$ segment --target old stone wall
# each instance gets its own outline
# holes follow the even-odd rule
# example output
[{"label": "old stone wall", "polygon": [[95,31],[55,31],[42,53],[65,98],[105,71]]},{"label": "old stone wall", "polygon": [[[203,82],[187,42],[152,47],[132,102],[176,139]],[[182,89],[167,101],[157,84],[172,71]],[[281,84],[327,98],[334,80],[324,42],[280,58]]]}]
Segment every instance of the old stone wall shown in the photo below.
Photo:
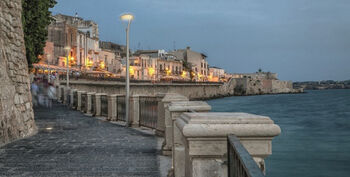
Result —
[{"label": "old stone wall", "polygon": [[28,68],[25,53],[25,49],[21,18],[21,10],[22,12],[21,0],[1,0],[0,3],[0,146],[16,139],[25,137],[36,132],[36,128],[34,120],[34,114],[32,108],[30,89],[30,85],[28,73]]},{"label": "old stone wall", "polygon": [[234,79],[236,83],[235,86],[235,95],[248,95],[269,94],[290,93],[297,93],[302,92],[304,91],[298,89],[294,89],[291,81],[284,81],[273,79],[264,79],[252,78],[246,77],[248,78],[238,78]]},{"label": "old stone wall", "polygon": [[[141,95],[155,95],[159,93],[165,93],[169,92],[174,93],[178,93],[187,97],[192,100],[197,99],[207,99],[226,96],[233,95],[234,93],[234,82],[229,82],[224,84],[162,84],[140,83],[131,83],[130,88],[130,94],[132,95],[136,94]],[[77,81],[71,80],[70,84],[71,88],[77,89],[83,91],[102,93],[113,94],[125,94],[125,86],[123,83],[119,83],[103,81],[85,81],[79,80]],[[65,85],[65,81],[61,81],[61,85]]]}]

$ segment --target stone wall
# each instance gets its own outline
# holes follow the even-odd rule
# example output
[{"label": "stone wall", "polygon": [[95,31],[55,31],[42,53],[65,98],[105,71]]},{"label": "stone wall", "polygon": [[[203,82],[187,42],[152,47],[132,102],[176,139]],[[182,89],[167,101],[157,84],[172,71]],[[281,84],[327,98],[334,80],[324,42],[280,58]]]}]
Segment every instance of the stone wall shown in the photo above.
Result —
[{"label": "stone wall", "polygon": [[[192,100],[199,99],[208,99],[213,98],[234,95],[234,83],[235,82],[231,81],[224,84],[211,84],[197,83],[195,84],[191,83],[179,84],[159,83],[155,84],[149,83],[130,83],[130,94],[133,95],[135,94],[140,95],[156,95],[159,93],[165,93],[169,92],[174,93],[178,93],[187,97]],[[103,93],[112,94],[125,94],[125,86],[123,83],[119,83],[108,81],[88,81],[80,80],[76,81],[71,79],[70,84],[72,88],[84,91],[91,92]],[[65,85],[66,81],[61,81],[61,85]]]},{"label": "stone wall", "polygon": [[235,95],[248,95],[269,94],[290,93],[298,93],[303,92],[302,90],[298,89],[294,89],[291,81],[284,81],[273,79],[264,79],[252,78],[249,77],[245,78],[238,78],[234,79],[235,81]]},{"label": "stone wall", "polygon": [[19,138],[22,138],[30,135],[36,132],[36,128],[34,120],[34,114],[32,108],[30,89],[30,85],[28,73],[28,68],[25,53],[25,49],[21,18],[22,7],[21,4],[21,0],[1,0],[0,3],[0,146]]}]

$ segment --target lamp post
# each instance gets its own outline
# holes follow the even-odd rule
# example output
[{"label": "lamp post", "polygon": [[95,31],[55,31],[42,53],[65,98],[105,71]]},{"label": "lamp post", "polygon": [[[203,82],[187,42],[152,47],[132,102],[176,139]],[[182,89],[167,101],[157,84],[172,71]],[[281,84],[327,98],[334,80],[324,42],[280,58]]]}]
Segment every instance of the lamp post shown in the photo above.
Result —
[{"label": "lamp post", "polygon": [[126,92],[125,103],[126,113],[125,117],[126,121],[126,126],[129,126],[129,107],[130,89],[130,81],[129,74],[130,76],[129,69],[129,32],[131,21],[132,21],[134,17],[133,15],[129,13],[125,13],[120,16],[120,19],[127,22],[126,35],[126,72]]},{"label": "lamp post", "polygon": [[69,61],[68,57],[69,59],[69,55],[71,48],[68,46],[64,48],[67,52],[66,65],[67,73],[66,80],[67,88],[69,88]]}]

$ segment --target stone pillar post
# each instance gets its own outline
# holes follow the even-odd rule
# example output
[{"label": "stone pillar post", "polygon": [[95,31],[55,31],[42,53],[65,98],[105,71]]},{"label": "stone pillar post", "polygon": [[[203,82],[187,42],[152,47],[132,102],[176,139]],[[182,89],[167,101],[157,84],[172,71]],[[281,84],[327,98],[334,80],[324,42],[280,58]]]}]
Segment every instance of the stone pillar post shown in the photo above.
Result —
[{"label": "stone pillar post", "polygon": [[58,91],[58,101],[62,103],[63,103],[62,96],[63,95],[62,88],[64,88],[64,87],[60,85],[58,88],[57,93]]},{"label": "stone pillar post", "polygon": [[86,102],[87,106],[87,110],[86,115],[92,116],[92,111],[91,113],[92,109],[92,97],[96,96],[95,95],[95,92],[88,92],[87,95],[87,104]]},{"label": "stone pillar post", "polygon": [[131,119],[130,122],[131,120],[131,126],[134,127],[139,127],[139,116],[140,112],[139,107],[139,95],[132,95],[130,98],[130,110],[129,114]]},{"label": "stone pillar post", "polygon": [[84,91],[79,91],[77,92],[78,98],[77,110],[82,111],[83,111],[81,106],[82,104],[82,94],[87,92]]},{"label": "stone pillar post", "polygon": [[60,101],[60,86],[58,85],[55,86],[56,90],[56,95],[57,101]]},{"label": "stone pillar post", "polygon": [[107,120],[112,121],[116,121],[117,117],[117,109],[116,111],[117,107],[116,104],[117,96],[115,93],[114,95],[110,95],[106,98],[108,98],[108,115]]},{"label": "stone pillar post", "polygon": [[227,135],[232,134],[236,135],[247,150],[260,167],[262,169],[264,169],[264,159],[272,154],[271,142],[274,137],[280,134],[281,130],[279,126],[277,125],[268,117],[244,113],[213,113],[183,113],[176,121],[176,126],[174,129],[174,153],[175,160],[174,169],[176,169],[175,173],[175,177],[210,177],[214,176],[223,177],[227,177]]},{"label": "stone pillar post", "polygon": [[101,116],[101,96],[103,95],[107,95],[104,93],[97,93],[95,94],[96,98],[96,115],[94,116]]},{"label": "stone pillar post", "polygon": [[157,123],[156,134],[160,136],[164,136],[165,128],[165,107],[167,107],[170,102],[182,101],[186,101],[190,100],[186,97],[182,95],[175,93],[167,93],[161,101],[157,103],[162,105],[158,106],[158,116]]},{"label": "stone pillar post", "polygon": [[173,129],[175,121],[182,113],[187,112],[193,111],[200,112],[207,112],[211,110],[211,106],[206,103],[207,102],[201,101],[180,101],[178,102],[172,102],[166,107],[165,108],[165,142],[163,147],[162,148],[163,155],[171,155],[172,148],[173,142]]},{"label": "stone pillar post", "polygon": [[71,106],[74,110],[75,109],[74,104],[74,92],[78,91],[76,90],[78,89],[71,89],[70,92],[70,108]]},{"label": "stone pillar post", "polygon": [[[164,115],[164,104],[162,102],[163,97],[164,99],[165,93],[159,93],[156,95],[158,104],[157,108],[158,112],[157,119],[158,122],[158,118],[159,120],[161,116]],[[156,134],[159,136],[161,136],[165,133],[163,133],[159,130],[157,130],[161,128],[159,127],[156,128]],[[158,127],[158,124],[157,125]]]},{"label": "stone pillar post", "polygon": [[86,95],[86,108],[87,106],[86,113],[87,115],[92,116],[92,111],[91,113],[92,107],[92,97],[96,96],[95,95],[95,92],[88,92]]},{"label": "stone pillar post", "polygon": [[[118,112],[118,97],[125,97],[125,95],[123,94],[115,94],[116,96],[116,121],[119,121],[118,118],[119,115],[117,115],[122,113]],[[125,104],[125,101],[124,102]]]},{"label": "stone pillar post", "polygon": [[68,95],[70,94],[70,88],[64,87],[64,99],[63,103],[66,104],[68,104],[70,100],[67,99],[69,99]]}]

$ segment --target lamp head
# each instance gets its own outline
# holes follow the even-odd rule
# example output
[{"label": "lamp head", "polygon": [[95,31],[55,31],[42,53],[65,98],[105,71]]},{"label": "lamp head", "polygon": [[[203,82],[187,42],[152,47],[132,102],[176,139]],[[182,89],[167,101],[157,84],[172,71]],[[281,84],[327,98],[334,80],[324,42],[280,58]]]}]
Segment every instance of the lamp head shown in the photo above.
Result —
[{"label": "lamp head", "polygon": [[68,51],[71,50],[71,47],[67,46],[64,48],[64,49]]},{"label": "lamp head", "polygon": [[121,20],[126,21],[132,21],[134,18],[133,14],[129,13],[125,13],[121,15],[120,18]]}]

